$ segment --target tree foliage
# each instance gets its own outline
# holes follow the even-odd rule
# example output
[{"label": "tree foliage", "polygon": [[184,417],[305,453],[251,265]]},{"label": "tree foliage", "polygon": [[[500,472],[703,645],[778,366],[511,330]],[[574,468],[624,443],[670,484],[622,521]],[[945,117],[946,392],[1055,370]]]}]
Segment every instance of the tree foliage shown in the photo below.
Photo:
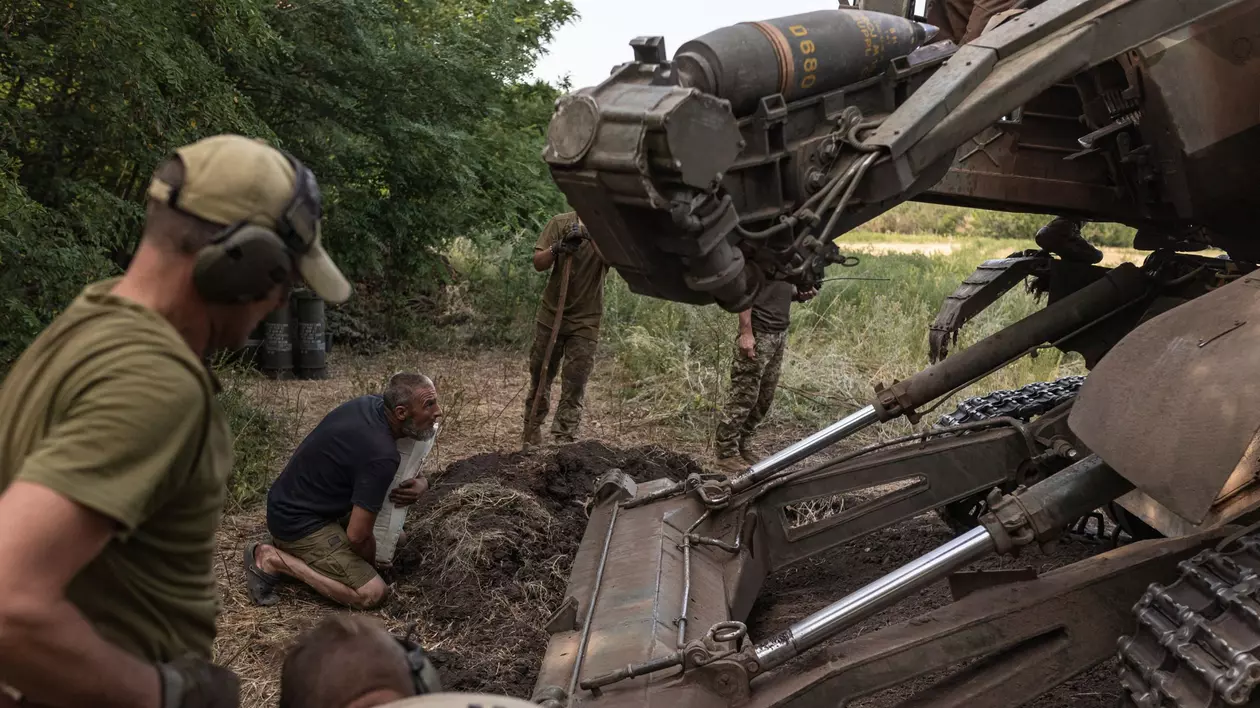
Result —
[{"label": "tree foliage", "polygon": [[267,139],[295,154],[315,171],[325,192],[327,246],[359,286],[367,305],[403,303],[443,271],[434,268],[436,251],[457,235],[484,238],[537,227],[564,203],[539,158],[543,132],[559,90],[526,79],[551,34],[575,14],[568,0],[124,0],[12,0],[0,7],[0,333],[0,367],[89,280],[122,268],[139,232],[144,191],[153,168],[172,148],[208,135],[235,132]]}]

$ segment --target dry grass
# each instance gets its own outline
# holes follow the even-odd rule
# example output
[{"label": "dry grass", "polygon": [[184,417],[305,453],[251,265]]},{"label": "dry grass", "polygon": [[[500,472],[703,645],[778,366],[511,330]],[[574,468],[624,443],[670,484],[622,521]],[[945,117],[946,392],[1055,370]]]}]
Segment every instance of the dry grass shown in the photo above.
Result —
[{"label": "dry grass", "polygon": [[922,479],[911,479],[891,483],[871,486],[828,496],[810,499],[783,507],[790,529],[798,528],[839,515],[845,512],[855,513],[864,506],[877,502],[884,497],[919,483]]},{"label": "dry grass", "polygon": [[523,492],[496,484],[479,482],[463,485],[446,495],[422,518],[414,524],[415,533],[427,541],[427,555],[435,562],[423,564],[430,569],[437,568],[440,578],[454,582],[479,581],[482,574],[494,565],[495,554],[511,549],[519,550],[527,544],[535,544],[542,540],[553,518],[533,497]]}]

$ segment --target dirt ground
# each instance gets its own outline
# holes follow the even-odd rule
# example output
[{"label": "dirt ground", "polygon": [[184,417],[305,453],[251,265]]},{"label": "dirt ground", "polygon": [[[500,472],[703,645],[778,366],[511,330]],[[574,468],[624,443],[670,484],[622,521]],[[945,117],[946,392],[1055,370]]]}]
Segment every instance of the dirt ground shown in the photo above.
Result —
[{"label": "dirt ground", "polygon": [[[570,447],[517,452],[526,379],[523,359],[508,353],[442,356],[395,353],[367,360],[332,359],[331,377],[324,381],[255,382],[255,395],[273,405],[289,407],[297,419],[294,444],[329,410],[351,397],[375,390],[392,372],[409,367],[435,377],[447,418],[425,469],[433,490],[409,515],[406,540],[387,579],[393,583],[393,595],[375,614],[397,633],[411,631],[431,651],[447,689],[497,692],[528,698],[546,642],[544,624],[563,597],[569,565],[586,523],[585,505],[594,479],[614,466],[641,480],[685,474],[708,460],[707,440],[695,431],[674,431],[651,423],[652,411],[628,409],[616,399],[613,365],[601,361],[589,388],[582,438],[594,438]],[[262,508],[226,517],[219,541],[220,586],[223,605],[215,658],[243,676],[243,706],[272,706],[278,697],[280,664],[296,636],[330,613],[342,611],[302,587],[285,586],[280,604],[267,608],[252,607],[245,592],[240,558],[245,543],[267,537]],[[810,613],[949,539],[949,531],[935,516],[923,516],[876,533],[770,578],[750,620],[750,633],[758,638]],[[1042,698],[1036,706],[1111,706],[1116,702],[1114,668],[1105,665]],[[850,636],[904,620],[950,601],[947,585],[942,583],[851,630]],[[1031,555],[1019,561],[995,559],[982,567],[1015,567],[1032,562],[1042,572],[1098,552],[1102,548],[1069,540],[1051,556]],[[801,430],[767,429],[760,435],[759,448],[767,452],[801,436]],[[892,705],[907,693],[890,691],[862,703],[869,706]]]}]

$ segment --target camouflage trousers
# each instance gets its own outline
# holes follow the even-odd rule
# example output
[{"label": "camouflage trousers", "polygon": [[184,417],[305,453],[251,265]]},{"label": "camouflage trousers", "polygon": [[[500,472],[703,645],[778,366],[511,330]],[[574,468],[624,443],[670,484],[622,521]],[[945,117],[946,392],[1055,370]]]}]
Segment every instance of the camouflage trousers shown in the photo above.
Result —
[{"label": "camouflage trousers", "polygon": [[730,392],[715,438],[716,456],[720,458],[732,457],[747,449],[753,435],[771,407],[780,375],[788,332],[768,333],[755,332],[755,359],[749,359],[736,347],[731,373]]},{"label": "camouflage trousers", "polygon": [[538,324],[530,356],[530,383],[524,409],[524,439],[527,444],[541,444],[541,428],[550,408],[550,389],[563,360],[560,397],[552,423],[551,434],[557,442],[565,443],[574,441],[580,423],[586,386],[593,369],[598,342],[583,337],[559,335],[546,368],[544,388],[534,419],[529,421],[530,410],[543,368],[543,359],[551,333],[550,327]]}]

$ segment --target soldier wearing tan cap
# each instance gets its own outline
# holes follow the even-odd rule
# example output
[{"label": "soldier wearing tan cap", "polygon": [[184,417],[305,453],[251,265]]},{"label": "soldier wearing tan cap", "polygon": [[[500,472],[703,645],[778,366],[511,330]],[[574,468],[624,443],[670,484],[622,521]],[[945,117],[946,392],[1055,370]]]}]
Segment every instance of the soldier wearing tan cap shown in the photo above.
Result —
[{"label": "soldier wearing tan cap", "polygon": [[89,286],[28,348],[0,388],[0,686],[31,704],[51,706],[221,707],[238,705],[238,681],[230,671],[209,664],[218,605],[214,569],[215,538],[232,461],[232,436],[216,398],[217,382],[202,360],[213,349],[237,347],[267,313],[286,301],[289,288],[298,276],[329,302],[345,301],[351,288],[320,245],[321,200],[316,179],[301,163],[266,144],[238,136],[218,136],[184,147],[158,168],[150,187],[142,241],[124,276]]}]

